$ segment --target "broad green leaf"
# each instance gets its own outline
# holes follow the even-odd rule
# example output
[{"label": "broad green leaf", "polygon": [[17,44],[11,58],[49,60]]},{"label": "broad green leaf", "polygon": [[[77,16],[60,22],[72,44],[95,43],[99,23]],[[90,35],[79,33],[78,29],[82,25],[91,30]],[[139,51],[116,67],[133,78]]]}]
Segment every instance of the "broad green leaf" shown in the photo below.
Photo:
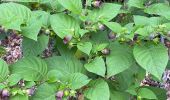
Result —
[{"label": "broad green leaf", "polygon": [[62,6],[76,14],[80,14],[82,11],[82,0],[58,0],[58,1]]},{"label": "broad green leaf", "polygon": [[25,23],[29,20],[31,16],[31,12],[29,8],[28,8],[23,5],[15,3],[3,3],[1,4],[0,5],[0,25],[1,25],[8,29],[13,29],[21,31],[20,30],[22,29],[20,29],[20,25]]},{"label": "broad green leaf", "polygon": [[107,83],[103,80],[101,79],[96,79],[98,80],[94,80],[89,83],[87,87],[88,87],[84,92],[84,96],[90,100],[109,100],[110,96],[109,87]]},{"label": "broad green leaf", "polygon": [[51,26],[54,31],[60,38],[64,38],[66,35],[70,34],[74,35],[79,33],[78,32],[80,28],[79,23],[72,17],[68,15],[64,14],[55,14],[57,15],[52,15],[50,19],[51,25]]},{"label": "broad green leaf", "polygon": [[77,72],[84,73],[84,71],[82,63],[74,57],[68,56],[56,56],[46,59],[47,64],[50,70],[56,70],[60,71],[66,75]]},{"label": "broad green leaf", "polygon": [[42,59],[35,57],[27,57],[25,58],[24,58],[15,63],[16,64],[11,65],[11,73],[14,74],[14,73],[17,74],[21,75],[24,79],[24,80],[31,81],[40,81],[44,80],[45,76],[46,78],[47,70],[47,65]]},{"label": "broad green leaf", "polygon": [[10,100],[29,100],[29,99],[28,95],[24,95],[18,94],[14,96],[12,96],[11,95]]},{"label": "broad green leaf", "polygon": [[132,7],[143,8],[144,8],[144,4],[146,0],[129,0],[128,2],[128,6]]},{"label": "broad green leaf", "polygon": [[159,79],[161,79],[163,73],[165,69],[168,62],[168,53],[166,48],[162,44],[158,44],[156,45],[152,43],[147,43],[140,45],[136,45],[134,48],[133,53],[136,60],[138,64],[142,67],[147,71],[152,74]]},{"label": "broad green leaf", "polygon": [[26,37],[34,40],[37,41],[38,34],[41,28],[42,24],[43,23],[39,21],[41,20],[36,19],[32,19],[30,20],[28,25],[24,27],[21,27],[22,32],[21,32],[23,36],[25,36]]},{"label": "broad green leaf", "polygon": [[154,28],[150,26],[147,26],[139,28],[134,32],[140,35],[145,37],[150,36],[151,33],[154,32]]},{"label": "broad green leaf", "polygon": [[[14,2],[38,2],[42,0],[40,0],[11,0]],[[3,0],[6,1],[12,1],[10,0]]]},{"label": "broad green leaf", "polygon": [[163,18],[161,17],[150,17],[150,18],[143,16],[135,15],[134,18],[135,25],[147,26],[151,26],[149,25],[154,26],[159,25],[167,21]]},{"label": "broad green leaf", "polygon": [[157,98],[154,92],[151,90],[147,88],[140,88],[139,90],[138,88],[137,95],[140,96],[141,98],[152,99],[157,99]]},{"label": "broad green leaf", "polygon": [[11,74],[8,78],[9,85],[12,86],[17,84],[22,78],[22,76],[18,74]]},{"label": "broad green leaf", "polygon": [[[39,20],[42,24],[43,27],[48,28],[50,25],[50,14],[47,12],[39,10],[35,11],[32,11],[32,15],[33,13],[32,17],[33,16],[37,19],[35,20]],[[54,1],[55,0],[53,0],[53,1]]]},{"label": "broad green leaf", "polygon": [[89,16],[89,19],[95,22],[100,21],[109,21],[115,17],[116,17],[116,16],[118,13],[121,7],[122,6],[117,4],[111,3],[103,3],[101,7],[98,9],[99,8],[92,10],[93,11],[89,12],[88,18]]},{"label": "broad green leaf", "polygon": [[88,84],[90,80],[91,79],[87,79],[89,78],[85,75],[80,73],[73,73],[73,74],[65,76],[62,80],[63,82],[68,83],[70,88],[74,90],[79,89],[84,86]]},{"label": "broad green leaf", "polygon": [[110,55],[106,57],[107,71],[107,77],[109,77],[113,75],[115,75],[127,69],[133,65],[134,64],[134,60],[132,50],[132,48],[131,48],[127,45],[117,43],[118,44],[114,43],[116,44],[113,44],[109,47],[111,47],[111,53]]},{"label": "broad green leaf", "polygon": [[86,64],[85,64],[84,68],[85,67],[87,71],[91,72],[104,77],[105,75],[106,70],[105,63],[102,57],[96,57],[95,59],[90,62]]},{"label": "broad green leaf", "polygon": [[32,100],[56,100],[55,96],[56,94],[56,92],[53,88],[53,87],[46,83],[44,83],[38,87],[36,91],[34,96],[33,96]]},{"label": "broad green leaf", "polygon": [[46,60],[49,70],[57,70],[63,73],[65,74],[63,75],[66,75],[74,73],[81,73],[85,74],[86,72],[84,67],[83,66],[83,65],[80,60],[79,60],[73,55],[76,53],[68,49],[65,45],[61,43],[63,41],[60,41],[56,43],[58,43],[58,48],[61,55],[62,56],[54,56],[46,59]]},{"label": "broad green leaf", "polygon": [[104,24],[114,32],[117,33],[121,33],[122,31],[122,27],[119,23],[113,22],[105,22]]},{"label": "broad green leaf", "polygon": [[45,35],[41,35],[39,36],[37,41],[31,40],[33,39],[24,38],[23,43],[23,55],[26,56],[36,56],[40,54],[48,47],[49,37]]},{"label": "broad green leaf", "polygon": [[8,66],[4,60],[0,59],[0,82],[6,81],[5,80],[7,77],[9,73],[9,71]]},{"label": "broad green leaf", "polygon": [[100,44],[93,44],[93,47],[92,51],[93,53],[97,53],[97,52],[102,50],[106,48],[108,45],[108,43],[102,43]]},{"label": "broad green leaf", "polygon": [[47,75],[47,80],[50,82],[54,82],[59,81],[66,75],[64,74],[63,73],[63,72],[56,70],[50,70]]},{"label": "broad green leaf", "polygon": [[112,89],[110,92],[110,100],[130,100],[130,95],[128,93],[120,91],[116,91]]},{"label": "broad green leaf", "polygon": [[92,47],[92,46],[91,42],[81,42],[77,44],[77,48],[81,51],[88,55],[90,54]]},{"label": "broad green leaf", "polygon": [[149,14],[155,14],[160,15],[168,19],[169,21],[170,17],[170,8],[167,4],[163,3],[156,3],[152,5],[145,9],[144,11]]}]

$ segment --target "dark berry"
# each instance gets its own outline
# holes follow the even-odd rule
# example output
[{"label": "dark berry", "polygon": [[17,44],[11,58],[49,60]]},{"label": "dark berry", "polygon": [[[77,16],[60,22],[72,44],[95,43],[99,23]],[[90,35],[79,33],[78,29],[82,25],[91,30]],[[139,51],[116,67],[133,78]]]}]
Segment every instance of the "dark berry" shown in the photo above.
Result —
[{"label": "dark berry", "polygon": [[112,32],[111,31],[108,35],[108,38],[112,40],[116,38],[116,34]]},{"label": "dark berry", "polygon": [[99,26],[99,30],[103,31],[104,29],[105,31],[105,26],[103,24],[99,24],[98,28]]},{"label": "dark berry", "polygon": [[8,97],[10,95],[8,90],[6,89],[5,88],[2,92],[2,97]]},{"label": "dark berry", "polygon": [[56,95],[57,98],[62,98],[64,94],[64,92],[62,91],[58,91]]},{"label": "dark berry", "polygon": [[66,44],[70,41],[71,41],[72,37],[72,35],[68,34],[70,35],[65,36],[63,40],[63,43]]},{"label": "dark berry", "polygon": [[27,95],[32,96],[34,93],[35,89],[33,88],[29,88],[31,89],[27,89],[26,92]]},{"label": "dark berry", "polygon": [[93,2],[92,1],[92,5],[95,7],[100,7],[102,3],[101,1],[97,0]]},{"label": "dark berry", "polygon": [[106,55],[110,54],[110,50],[106,48],[101,51],[102,53],[102,54]]}]

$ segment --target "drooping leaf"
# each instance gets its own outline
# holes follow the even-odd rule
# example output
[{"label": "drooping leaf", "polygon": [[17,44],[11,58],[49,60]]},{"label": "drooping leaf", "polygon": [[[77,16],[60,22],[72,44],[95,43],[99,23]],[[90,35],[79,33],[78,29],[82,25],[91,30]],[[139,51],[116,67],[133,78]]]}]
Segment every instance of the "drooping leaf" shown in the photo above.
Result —
[{"label": "drooping leaf", "polygon": [[90,12],[88,16],[90,20],[95,21],[93,22],[102,21],[109,21],[115,17],[116,17],[116,16],[118,13],[121,7],[122,6],[117,4],[111,3],[103,3],[101,7],[99,9],[95,9]]},{"label": "drooping leaf", "polygon": [[134,18],[135,25],[148,26],[150,25],[153,26],[159,25],[167,21],[163,18],[161,17],[150,17],[150,18],[143,16],[135,15]]},{"label": "drooping leaf", "polygon": [[39,81],[44,80],[45,76],[46,78],[47,70],[47,65],[42,59],[35,57],[27,57],[25,58],[24,58],[15,63],[16,64],[11,65],[11,73],[13,73],[21,75],[24,79],[24,80],[31,81]]},{"label": "drooping leaf", "polygon": [[81,51],[87,54],[88,56],[90,54],[92,47],[92,43],[90,42],[84,42],[82,43],[83,42],[77,44],[77,48]]},{"label": "drooping leaf", "polygon": [[74,52],[70,50],[60,41],[59,43],[58,41],[58,48],[61,55],[62,56],[54,56],[46,59],[46,60],[49,70],[56,70],[60,71],[66,75],[73,73],[81,73],[85,74],[86,72],[86,71],[81,62],[82,61],[80,61],[74,56]]},{"label": "drooping leaf", "polygon": [[68,0],[58,0],[58,1],[62,6],[71,11],[75,13],[76,14],[80,14],[82,11],[82,1],[80,0],[70,0],[72,1]]},{"label": "drooping leaf", "polygon": [[71,89],[76,90],[74,89],[79,89],[84,86],[88,84],[90,80],[91,79],[87,79],[89,78],[85,75],[80,73],[74,73],[66,76],[61,80],[64,80],[62,81],[68,83]]},{"label": "drooping leaf", "polygon": [[16,85],[22,78],[22,76],[18,74],[12,74],[8,77],[9,85],[11,86]]},{"label": "drooping leaf", "polygon": [[107,58],[106,56],[107,71],[107,77],[109,77],[113,75],[115,75],[127,69],[133,65],[134,64],[134,60],[133,55],[132,48],[131,48],[127,45],[121,44],[117,43],[119,44],[114,43],[116,44],[113,44],[109,47],[111,47],[111,53]]},{"label": "drooping leaf", "polygon": [[144,11],[149,14],[155,14],[160,15],[168,19],[170,19],[170,8],[167,4],[163,3],[157,3],[153,4],[145,9]]},{"label": "drooping leaf", "polygon": [[23,5],[15,3],[4,3],[0,4],[0,25],[1,25],[8,29],[12,29],[19,30],[20,32],[21,28],[20,30],[20,25],[25,23],[29,20],[31,16],[31,12],[30,9]]},{"label": "drooping leaf", "polygon": [[45,83],[41,85],[37,88],[37,89],[35,93],[35,94],[32,99],[35,100],[56,100],[55,96],[56,94],[55,89],[54,91],[53,87],[46,83]]},{"label": "drooping leaf", "polygon": [[94,80],[89,83],[87,87],[90,87],[88,88],[84,91],[84,96],[89,99],[92,100],[109,100],[110,96],[109,87],[107,83],[103,80],[101,79],[96,79],[98,80]]},{"label": "drooping leaf", "polygon": [[79,23],[72,17],[68,15],[64,14],[55,14],[57,15],[52,15],[50,19],[51,26],[54,31],[59,37],[63,39],[66,35],[70,34],[73,35],[78,34],[78,32],[80,28]]},{"label": "drooping leaf", "polygon": [[138,89],[138,93],[137,91],[138,94],[136,94],[142,98],[151,99],[157,99],[157,98],[154,92],[151,90],[147,88],[142,88]]},{"label": "drooping leaf", "polygon": [[3,82],[7,77],[9,73],[9,71],[8,66],[4,60],[0,59],[0,82]]},{"label": "drooping leaf", "polygon": [[139,65],[159,79],[161,79],[163,73],[165,69],[168,62],[168,56],[167,49],[161,44],[156,45],[152,43],[147,43],[140,45],[136,45],[134,48],[133,53],[136,60]]},{"label": "drooping leaf", "polygon": [[86,66],[84,66],[87,70],[87,71],[91,72],[104,77],[105,75],[106,70],[105,63],[102,57],[96,57],[94,60],[84,65]]},{"label": "drooping leaf", "polygon": [[14,96],[12,96],[11,95],[10,100],[29,100],[29,99],[28,95],[24,95],[18,94]]},{"label": "drooping leaf", "polygon": [[45,35],[40,35],[42,36],[39,36],[37,41],[31,40],[33,39],[24,38],[23,43],[23,55],[26,56],[36,56],[42,53],[48,45],[49,39],[49,37]]},{"label": "drooping leaf", "polygon": [[105,22],[104,24],[114,32],[117,33],[121,33],[122,29],[122,27],[119,23],[113,22]]},{"label": "drooping leaf", "polygon": [[144,8],[144,4],[146,0],[129,0],[128,2],[128,6],[132,7],[143,8]]}]

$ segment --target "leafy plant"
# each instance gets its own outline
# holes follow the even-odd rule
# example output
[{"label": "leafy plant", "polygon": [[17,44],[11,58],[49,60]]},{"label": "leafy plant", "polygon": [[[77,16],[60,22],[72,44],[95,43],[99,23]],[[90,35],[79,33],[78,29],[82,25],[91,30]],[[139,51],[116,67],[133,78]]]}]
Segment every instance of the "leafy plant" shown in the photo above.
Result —
[{"label": "leafy plant", "polygon": [[166,0],[86,0],[7,0],[2,0],[0,3],[0,58],[0,99],[5,100],[60,100],[147,100],[151,99],[158,100],[168,100],[170,94],[169,79],[170,72],[169,67],[170,30],[170,2]]}]

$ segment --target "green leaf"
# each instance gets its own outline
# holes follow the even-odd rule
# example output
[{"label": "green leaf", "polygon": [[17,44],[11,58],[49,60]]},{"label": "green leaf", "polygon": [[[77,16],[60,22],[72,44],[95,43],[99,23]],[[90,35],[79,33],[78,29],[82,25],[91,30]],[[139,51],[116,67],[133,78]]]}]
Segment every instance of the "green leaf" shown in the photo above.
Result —
[{"label": "green leaf", "polygon": [[120,91],[116,91],[112,89],[110,93],[110,100],[130,100],[130,95],[128,93]]},{"label": "green leaf", "polygon": [[25,38],[23,40],[23,44],[22,42],[23,48],[23,55],[26,56],[36,56],[40,54],[48,47],[49,38],[50,37],[45,35],[41,35],[38,37],[38,41],[35,41],[31,39]]},{"label": "green leaf", "polygon": [[30,9],[25,6],[20,4],[14,3],[10,2],[12,3],[4,3],[0,4],[0,25],[1,25],[8,29],[12,29],[20,31],[21,29],[20,30],[20,25],[25,23],[29,20],[31,16],[31,12]]},{"label": "green leaf", "polygon": [[146,25],[150,26],[148,25],[154,26],[159,25],[167,21],[163,18],[161,17],[150,17],[150,18],[143,16],[135,15],[134,18],[135,25],[148,26]]},{"label": "green leaf", "polygon": [[92,100],[109,100],[110,95],[109,88],[108,84],[103,80],[101,79],[96,79],[98,80],[94,80],[89,83],[87,87],[90,87],[88,88],[84,91],[84,96],[89,99]]},{"label": "green leaf", "polygon": [[121,33],[122,31],[122,27],[119,23],[113,22],[104,22],[104,24],[114,32],[117,33]]},{"label": "green leaf", "polygon": [[75,54],[75,52],[71,50],[70,50],[62,43],[61,43],[62,41],[63,40],[56,42],[58,43],[58,47],[57,47],[61,55],[62,56],[54,56],[46,59],[46,60],[49,70],[57,70],[63,73],[65,74],[63,75],[66,75],[74,73],[81,73],[86,74],[86,71],[84,67],[83,66],[82,62],[76,58],[74,54]]},{"label": "green leaf", "polygon": [[0,82],[1,82],[5,81],[9,73],[9,71],[8,66],[4,60],[0,59]]},{"label": "green leaf", "polygon": [[12,96],[11,95],[10,100],[29,100],[28,95],[24,95],[18,94],[14,96]]},{"label": "green leaf", "polygon": [[153,4],[145,9],[144,11],[149,14],[155,14],[160,15],[168,19],[170,19],[170,8],[167,4],[163,3],[157,3]]},{"label": "green leaf", "polygon": [[21,27],[22,33],[21,31],[22,35],[26,37],[34,40],[37,41],[37,37],[42,25],[42,21],[41,23],[40,20],[36,19],[31,19],[33,20],[29,21],[29,24],[27,26],[23,27]]},{"label": "green leaf", "polygon": [[2,83],[0,83],[0,90],[4,90],[2,89],[6,88],[6,85]]},{"label": "green leaf", "polygon": [[[42,0],[40,0],[11,0],[14,2],[38,2]],[[10,0],[4,0],[7,1],[12,1]]]},{"label": "green leaf", "polygon": [[142,88],[138,89],[137,93],[139,94],[136,94],[142,98],[153,99],[157,99],[157,98],[154,92],[151,90],[147,88]]},{"label": "green leaf", "polygon": [[77,48],[81,51],[87,54],[88,56],[90,54],[92,47],[92,46],[91,42],[82,42],[77,44]]},{"label": "green leaf", "polygon": [[33,100],[56,100],[55,96],[56,94],[55,89],[54,91],[53,87],[46,83],[45,83],[41,85],[40,85],[36,91],[34,97],[33,95]]},{"label": "green leaf", "polygon": [[[38,20],[41,22],[43,27],[48,28],[50,25],[50,14],[47,12],[39,10],[35,11],[32,11],[32,16],[33,16]],[[55,0],[53,0],[53,1],[54,1]]]},{"label": "green leaf", "polygon": [[15,74],[19,74],[25,79],[23,80],[32,81],[40,81],[44,80],[44,77],[46,77],[47,71],[47,66],[45,62],[41,59],[36,57],[28,57],[24,58],[15,63],[16,64],[11,65],[11,71],[14,75],[15,72]]},{"label": "green leaf", "polygon": [[12,74],[8,77],[9,85],[11,86],[16,85],[22,78],[22,76],[18,74]]},{"label": "green leaf", "polygon": [[109,21],[115,17],[116,17],[116,16],[118,13],[121,7],[122,6],[117,4],[111,3],[103,3],[101,7],[98,9],[99,8],[92,10],[93,11],[89,12],[88,17],[89,19],[95,22],[100,21]]},{"label": "green leaf", "polygon": [[91,79],[87,79],[89,78],[85,75],[80,73],[75,73],[65,76],[62,80],[64,81],[62,82],[68,83],[70,88],[74,90],[79,89],[84,86],[88,84],[90,80]]},{"label": "green leaf", "polygon": [[134,64],[134,60],[132,50],[128,45],[122,44],[116,43],[118,44],[114,43],[116,44],[113,44],[109,47],[111,47],[111,53],[110,55],[106,57],[107,71],[107,77],[109,77],[113,75],[115,75],[127,69],[133,65]]},{"label": "green leaf", "polygon": [[51,26],[54,31],[59,37],[63,39],[66,35],[70,34],[73,35],[78,34],[78,32],[80,28],[79,23],[72,17],[68,15],[64,14],[55,14],[57,15],[52,15],[50,19],[51,25]]},{"label": "green leaf", "polygon": [[143,8],[144,8],[144,4],[146,0],[129,0],[128,2],[128,6],[132,7]]},{"label": "green leaf", "polygon": [[62,6],[76,14],[80,14],[82,11],[82,1],[80,0],[58,0],[58,1]]},{"label": "green leaf", "polygon": [[168,62],[168,53],[166,48],[162,44],[158,44],[156,45],[152,43],[147,43],[140,45],[136,45],[134,48],[133,53],[136,60],[139,65],[159,79],[161,79],[163,73],[165,69]]},{"label": "green leaf", "polygon": [[97,57],[89,63],[85,64],[85,66],[84,66],[87,70],[88,71],[96,74],[104,77],[105,75],[106,70],[105,63],[102,57]]},{"label": "green leaf", "polygon": [[50,82],[55,82],[60,80],[66,75],[62,72],[57,70],[50,70],[47,75],[47,80]]}]

